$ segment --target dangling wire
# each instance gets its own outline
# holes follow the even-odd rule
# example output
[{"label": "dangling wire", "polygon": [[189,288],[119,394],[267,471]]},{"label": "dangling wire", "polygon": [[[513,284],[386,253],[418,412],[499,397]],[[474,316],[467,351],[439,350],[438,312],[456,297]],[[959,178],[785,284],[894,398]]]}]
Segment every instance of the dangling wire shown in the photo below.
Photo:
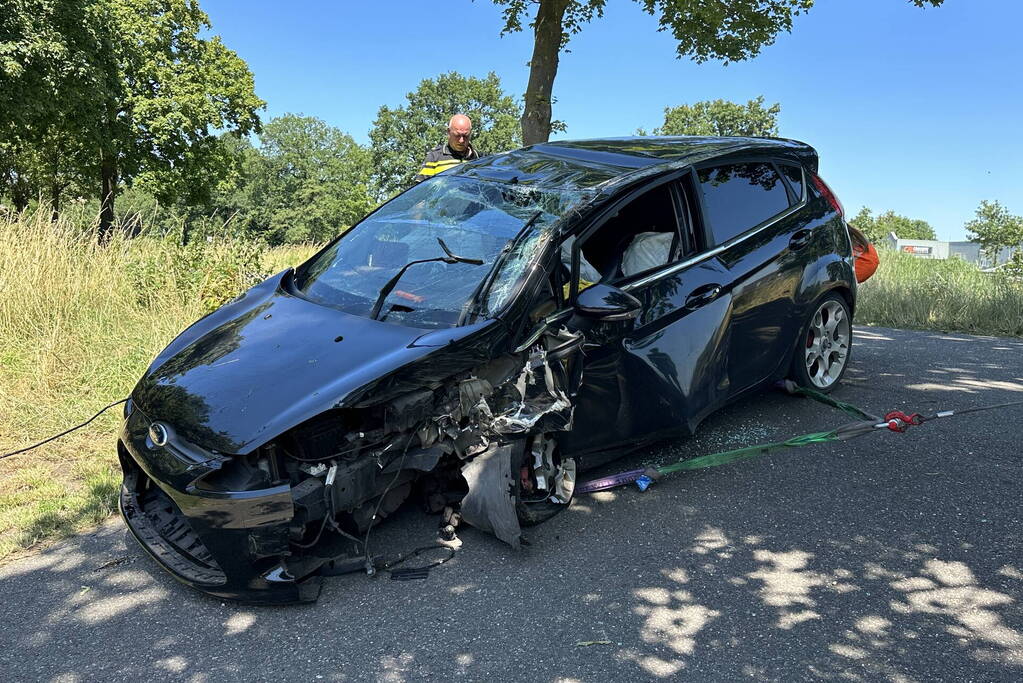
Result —
[{"label": "dangling wire", "polygon": [[367,574],[371,575],[375,574],[376,569],[373,565],[372,559],[370,555],[370,547],[369,543],[371,533],[376,521],[377,516],[383,501],[398,478],[400,476],[407,452],[413,438],[417,435],[418,431],[413,428],[407,440],[400,458],[398,467],[393,478],[388,483],[378,500],[369,524],[363,544],[365,567]]},{"label": "dangling wire", "polygon": [[15,455],[26,452],[53,441],[78,429],[87,425],[93,421],[103,413],[114,406],[124,403],[129,400],[129,396],[108,405],[102,409],[85,422],[30,446],[14,451],[0,455],[0,460]]}]

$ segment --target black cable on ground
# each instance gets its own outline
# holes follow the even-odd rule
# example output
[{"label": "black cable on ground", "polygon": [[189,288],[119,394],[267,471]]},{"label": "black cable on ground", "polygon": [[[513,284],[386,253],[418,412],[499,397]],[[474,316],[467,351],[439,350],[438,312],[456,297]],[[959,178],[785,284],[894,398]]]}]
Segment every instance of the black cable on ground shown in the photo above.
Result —
[{"label": "black cable on ground", "polygon": [[0,460],[14,455],[26,452],[53,441],[74,431],[89,424],[107,410],[115,406],[126,402],[129,398],[129,396],[108,405],[102,409],[85,422],[30,446],[14,451],[0,455]]},{"label": "black cable on ground", "polygon": [[[436,543],[432,545],[420,546],[416,549],[402,555],[398,555],[398,558],[390,562],[385,562],[381,569],[382,571],[391,573],[398,572],[406,572],[414,574],[425,573],[449,560],[454,559],[455,550],[450,546]],[[412,566],[402,567],[398,570],[398,566],[423,553],[432,551],[433,550],[443,550],[447,552],[447,556],[418,566]]]},{"label": "black cable on ground", "polygon": [[399,464],[394,476],[389,482],[378,500],[371,518],[363,544],[365,567],[367,574],[372,576],[376,571],[370,555],[370,547],[369,542],[371,533],[376,521],[377,515],[384,499],[400,475],[402,466],[406,457],[409,447],[413,438],[417,435],[417,431],[413,429],[404,447]]}]

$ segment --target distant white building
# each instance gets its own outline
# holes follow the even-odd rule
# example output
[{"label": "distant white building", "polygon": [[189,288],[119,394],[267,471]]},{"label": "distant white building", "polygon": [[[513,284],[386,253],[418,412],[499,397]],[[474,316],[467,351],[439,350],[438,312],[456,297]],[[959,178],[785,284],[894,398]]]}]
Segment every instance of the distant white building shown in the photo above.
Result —
[{"label": "distant white building", "polygon": [[1013,249],[1007,248],[1002,250],[998,253],[994,263],[984,255],[979,243],[968,241],[956,241],[950,242],[934,240],[899,239],[895,233],[891,232],[886,239],[886,244],[889,248],[911,254],[920,258],[939,259],[943,260],[952,257],[958,257],[983,269],[987,269],[1007,262],[1011,257]]}]

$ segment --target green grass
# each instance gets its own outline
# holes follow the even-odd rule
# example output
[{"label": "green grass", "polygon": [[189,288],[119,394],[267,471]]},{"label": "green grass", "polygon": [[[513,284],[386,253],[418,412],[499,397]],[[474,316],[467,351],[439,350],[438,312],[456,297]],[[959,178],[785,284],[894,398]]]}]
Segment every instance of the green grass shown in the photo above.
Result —
[{"label": "green grass", "polygon": [[1023,336],[1023,281],[1004,274],[986,274],[961,259],[930,260],[883,249],[880,253],[880,265],[875,275],[859,287],[856,322],[890,327],[944,331],[954,331],[997,336]]},{"label": "green grass", "polygon": [[[182,246],[171,240],[147,237],[132,240],[116,236],[107,246],[97,246],[95,234],[67,222],[51,223],[44,214],[0,217],[0,452],[14,450],[81,423],[105,405],[127,395],[156,353],[187,325],[266,276],[305,259],[315,250],[312,246],[272,249],[228,238]],[[121,415],[119,406],[77,432],[30,452],[0,461],[0,559],[49,539],[94,526],[114,512],[119,478],[116,465],[116,433]]]},{"label": "green grass", "polygon": [[[127,395],[154,355],[190,323],[259,280],[308,258],[317,248],[311,245],[270,249],[228,237],[181,246],[172,239],[115,237],[107,246],[98,246],[93,232],[70,221],[51,223],[46,215],[0,216],[0,453],[27,445],[86,420],[103,406]],[[0,461],[0,560],[37,544],[95,526],[114,512],[120,476],[116,466],[115,441],[121,413],[115,408],[87,427],[29,453]],[[882,251],[879,272],[861,288],[856,321],[886,326],[1023,336],[1023,284],[1006,276],[989,276],[960,261],[927,261],[901,254]]]}]

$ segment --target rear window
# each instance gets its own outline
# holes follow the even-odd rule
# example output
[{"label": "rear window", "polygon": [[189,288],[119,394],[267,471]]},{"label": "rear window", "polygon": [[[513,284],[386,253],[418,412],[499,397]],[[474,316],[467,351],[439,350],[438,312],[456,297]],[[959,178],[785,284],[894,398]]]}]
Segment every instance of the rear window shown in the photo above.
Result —
[{"label": "rear window", "polygon": [[803,194],[803,175],[801,167],[788,164],[779,164],[782,172],[788,181],[792,189],[795,196],[795,203],[801,201]]},{"label": "rear window", "polygon": [[784,183],[772,164],[765,162],[747,162],[703,168],[697,171],[703,201],[704,219],[714,245],[720,244],[750,229],[783,211],[789,207],[788,195]]}]

